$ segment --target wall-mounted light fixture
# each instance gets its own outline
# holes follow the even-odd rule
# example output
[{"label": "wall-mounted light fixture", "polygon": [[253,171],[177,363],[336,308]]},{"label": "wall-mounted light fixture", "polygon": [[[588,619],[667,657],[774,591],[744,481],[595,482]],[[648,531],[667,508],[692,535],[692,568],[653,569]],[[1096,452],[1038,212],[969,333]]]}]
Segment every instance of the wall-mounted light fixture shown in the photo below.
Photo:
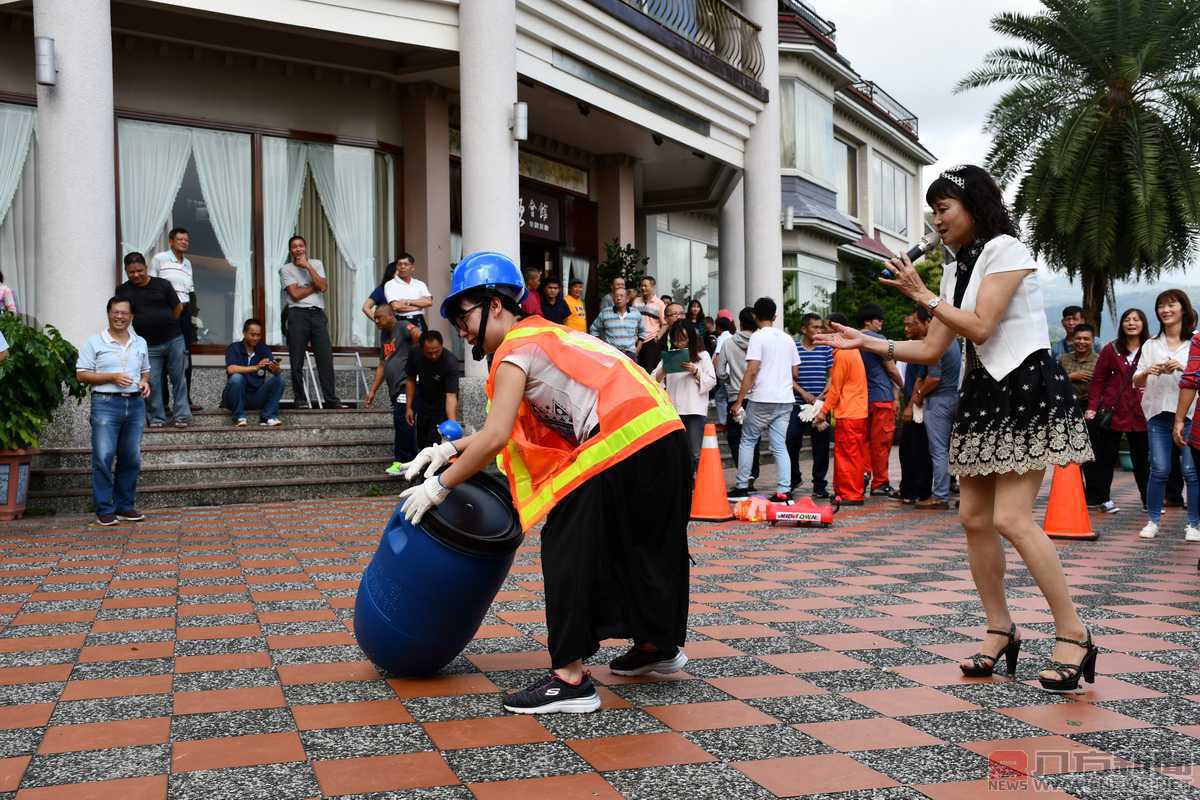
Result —
[{"label": "wall-mounted light fixture", "polygon": [[526,103],[522,101],[517,101],[513,106],[510,121],[510,130],[514,141],[526,141],[528,138],[528,107]]},{"label": "wall-mounted light fixture", "polygon": [[793,205],[787,205],[784,211],[783,228],[789,231],[793,230],[795,225],[795,210]]},{"label": "wall-mounted light fixture", "polygon": [[581,100],[576,100],[576,104],[578,112],[583,116],[586,117],[590,114],[591,110],[591,106],[587,103]]},{"label": "wall-mounted light fixture", "polygon": [[38,85],[51,86],[56,85],[58,69],[56,64],[55,51],[55,39],[48,37],[34,37],[35,61],[35,80]]},{"label": "wall-mounted light fixture", "polygon": [[664,142],[664,137],[656,133],[652,133],[652,139],[653,143],[657,146],[662,146]]}]

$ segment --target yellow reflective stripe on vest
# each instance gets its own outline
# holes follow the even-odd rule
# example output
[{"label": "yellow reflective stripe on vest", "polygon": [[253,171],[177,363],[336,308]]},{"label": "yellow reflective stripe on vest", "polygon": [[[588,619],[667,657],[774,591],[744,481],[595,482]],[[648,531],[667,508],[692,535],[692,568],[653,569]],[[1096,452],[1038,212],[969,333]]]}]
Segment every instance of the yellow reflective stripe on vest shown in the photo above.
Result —
[{"label": "yellow reflective stripe on vest", "polygon": [[621,453],[641,437],[661,426],[679,419],[673,409],[652,408],[587,447],[564,469],[534,493],[529,476],[514,445],[510,452],[510,460],[517,489],[516,503],[523,525],[529,525],[543,515],[548,507],[553,504],[555,495],[598,464]]}]

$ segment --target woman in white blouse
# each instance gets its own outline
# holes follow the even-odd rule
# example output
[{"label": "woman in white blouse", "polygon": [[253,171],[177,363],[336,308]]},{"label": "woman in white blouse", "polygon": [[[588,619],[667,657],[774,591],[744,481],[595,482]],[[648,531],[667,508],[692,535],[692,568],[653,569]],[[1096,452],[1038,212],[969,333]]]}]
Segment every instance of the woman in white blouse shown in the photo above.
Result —
[{"label": "woman in white blouse", "polygon": [[955,336],[966,337],[959,408],[951,438],[950,469],[960,480],[960,518],[966,532],[969,565],[987,617],[987,636],[978,653],[959,664],[966,676],[989,676],[1003,657],[1013,676],[1021,641],[1005,597],[1003,539],[1013,544],[1046,599],[1054,618],[1057,640],[1050,662],[1038,678],[1047,691],[1075,691],[1082,676],[1094,683],[1097,650],[1074,606],[1055,547],[1033,519],[1033,507],[1047,467],[1092,460],[1089,439],[1065,373],[1052,357],[1039,280],[1033,256],[1015,236],[1017,231],[994,179],[978,166],[960,165],[943,172],[927,189],[926,199],[933,212],[933,222],[951,255],[944,269],[940,294],[930,291],[905,255],[887,262],[895,278],[879,280],[930,309],[934,317],[924,340],[897,342],[869,337],[843,325],[833,325],[837,332],[818,337],[818,342],[846,349],[864,349],[884,357],[914,363],[935,364]]},{"label": "woman in white blouse", "polygon": [[[1152,540],[1158,533],[1164,499],[1166,482],[1170,474],[1173,444],[1172,435],[1180,389],[1180,379],[1187,363],[1191,334],[1197,323],[1197,316],[1186,293],[1176,288],[1162,292],[1156,299],[1156,315],[1160,323],[1160,333],[1143,344],[1137,370],[1132,379],[1135,387],[1144,388],[1141,403],[1147,423],[1147,436],[1150,455],[1150,471],[1146,493],[1148,521],[1138,536]],[[1187,523],[1184,537],[1189,541],[1200,541],[1200,482],[1190,449],[1185,447],[1181,451],[1181,465],[1187,492]],[[1183,437],[1188,438],[1195,403],[1187,411]]]},{"label": "woman in white blouse", "polygon": [[669,339],[671,350],[686,349],[689,357],[683,362],[683,372],[665,372],[665,360],[660,362],[654,373],[654,378],[665,386],[668,395],[685,426],[691,452],[693,475],[698,464],[708,409],[709,393],[716,384],[715,371],[710,356],[703,346],[694,327],[684,320],[678,320],[669,329]]}]

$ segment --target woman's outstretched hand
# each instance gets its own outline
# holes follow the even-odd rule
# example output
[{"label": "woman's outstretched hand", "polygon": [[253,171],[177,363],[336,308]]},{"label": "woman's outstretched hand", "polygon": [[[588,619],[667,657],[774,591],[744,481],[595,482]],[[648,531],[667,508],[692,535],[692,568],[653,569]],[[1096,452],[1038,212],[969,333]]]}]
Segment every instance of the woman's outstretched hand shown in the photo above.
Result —
[{"label": "woman's outstretched hand", "polygon": [[894,287],[906,296],[921,303],[926,299],[930,291],[925,285],[919,274],[906,254],[901,254],[888,260],[887,267],[893,273],[893,278],[879,277],[880,283]]},{"label": "woman's outstretched hand", "polygon": [[849,350],[861,348],[865,340],[864,334],[860,331],[850,327],[831,322],[830,324],[834,329],[834,333],[826,333],[818,334],[813,338],[816,344],[828,345],[838,349]]}]

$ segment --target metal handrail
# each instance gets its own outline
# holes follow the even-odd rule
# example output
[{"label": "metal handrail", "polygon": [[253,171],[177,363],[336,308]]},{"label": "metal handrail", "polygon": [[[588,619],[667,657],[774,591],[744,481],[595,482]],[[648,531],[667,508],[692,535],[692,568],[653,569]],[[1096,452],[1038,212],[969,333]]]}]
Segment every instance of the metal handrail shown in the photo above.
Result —
[{"label": "metal handrail", "polygon": [[918,132],[919,121],[917,116],[910,110],[872,81],[862,81],[854,84],[854,88],[864,95],[878,108],[899,124],[910,130],[915,136]]},{"label": "metal handrail", "polygon": [[836,41],[836,24],[822,17],[807,3],[802,0],[785,0],[788,7],[816,29],[820,33],[832,41]]},{"label": "metal handrail", "polygon": [[764,67],[764,60],[759,34],[762,28],[725,0],[622,0],[628,5],[748,76],[756,80],[760,78]]}]

